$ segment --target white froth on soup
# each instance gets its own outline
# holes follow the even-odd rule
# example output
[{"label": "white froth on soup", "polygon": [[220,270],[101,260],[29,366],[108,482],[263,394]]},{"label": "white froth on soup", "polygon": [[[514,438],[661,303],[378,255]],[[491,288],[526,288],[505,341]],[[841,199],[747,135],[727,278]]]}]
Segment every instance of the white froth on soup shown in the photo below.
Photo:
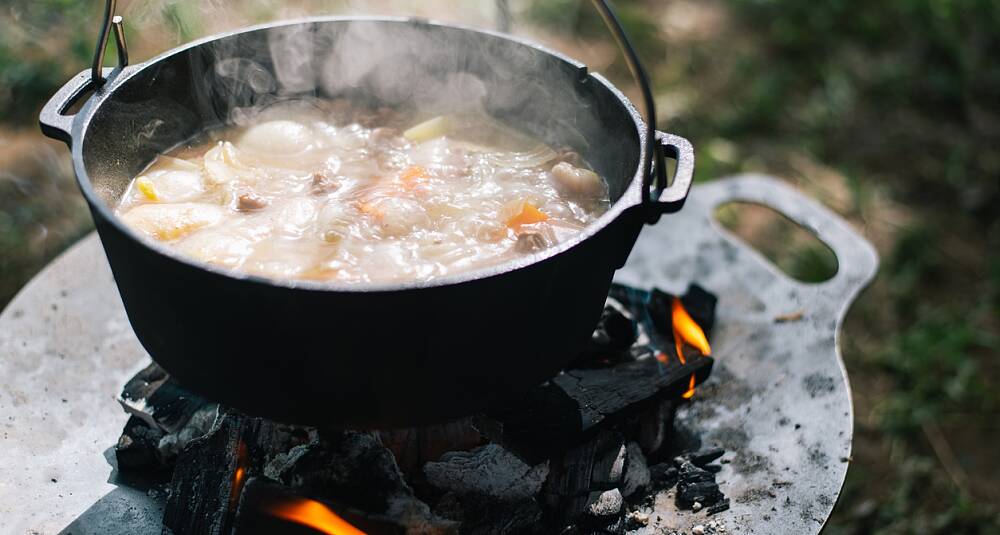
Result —
[{"label": "white froth on soup", "polygon": [[365,283],[424,280],[488,266],[550,247],[573,236],[609,208],[607,185],[574,151],[555,149],[484,116],[441,116],[409,124],[392,111],[353,108],[346,100],[273,107],[248,125],[208,132],[196,140],[158,157],[131,183],[115,211],[129,227],[197,260],[269,278]]}]

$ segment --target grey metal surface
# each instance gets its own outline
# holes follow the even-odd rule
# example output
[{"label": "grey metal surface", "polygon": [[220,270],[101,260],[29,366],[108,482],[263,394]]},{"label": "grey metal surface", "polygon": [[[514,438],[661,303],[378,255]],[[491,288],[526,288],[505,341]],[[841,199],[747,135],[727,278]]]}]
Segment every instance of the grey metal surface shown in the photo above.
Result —
[{"label": "grey metal surface", "polygon": [[[702,437],[706,444],[719,444],[728,450],[718,481],[732,503],[731,510],[710,518],[727,522],[731,534],[818,533],[828,519],[844,482],[851,453],[853,422],[851,395],[838,344],[840,324],[852,301],[874,276],[878,262],[874,248],[835,214],[776,179],[751,174],[696,186],[682,212],[663,224],[646,229],[616,281],[641,286],[657,286],[680,294],[692,280],[719,295],[717,323],[711,341],[716,362],[712,377],[696,394],[696,401],[678,412],[678,422]],[[756,251],[722,229],[712,216],[716,207],[730,201],[748,201],[771,206],[814,233],[838,255],[838,274],[822,284],[806,284],[788,278]],[[661,527],[687,529],[710,520],[702,513],[678,512],[668,492],[656,497],[649,534]],[[800,321],[776,322],[778,316],[802,312]]]},{"label": "grey metal surface", "polygon": [[[697,400],[679,414],[679,421],[701,434],[706,443],[718,443],[730,450],[720,478],[724,490],[733,500],[732,510],[713,517],[727,521],[731,533],[818,533],[833,507],[846,474],[853,422],[850,393],[837,347],[838,328],[848,305],[874,274],[878,260],[871,246],[831,212],[771,178],[745,176],[697,186],[683,211],[662,224],[645,230],[618,281],[680,292],[693,280],[720,295],[719,314],[712,342],[717,360],[713,378],[698,390]],[[162,496],[116,482],[110,449],[127,418],[113,399],[123,383],[149,360],[130,330],[97,237],[91,235],[66,253],[30,282],[0,316],[0,533],[159,534]],[[832,280],[819,285],[800,284],[782,275],[758,254],[728,235],[710,218],[715,206],[730,200],[749,200],[772,206],[814,231],[838,255],[840,270]],[[677,512],[669,495],[657,496],[650,534],[658,527],[686,528],[705,521],[705,515]],[[799,322],[775,323],[776,316],[801,311],[805,314]]]},{"label": "grey metal surface", "polygon": [[0,534],[51,534],[73,525],[72,534],[160,534],[161,505],[143,490],[113,485],[113,446],[127,418],[114,399],[123,383],[149,361],[129,327],[100,244],[93,234],[70,249],[29,283],[0,315]]}]

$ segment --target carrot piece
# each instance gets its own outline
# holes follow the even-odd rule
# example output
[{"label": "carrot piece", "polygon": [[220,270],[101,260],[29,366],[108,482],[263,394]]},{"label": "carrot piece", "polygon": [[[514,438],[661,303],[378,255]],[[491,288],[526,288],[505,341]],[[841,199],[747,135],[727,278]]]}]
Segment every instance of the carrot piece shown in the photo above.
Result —
[{"label": "carrot piece", "polygon": [[405,191],[411,191],[419,186],[428,179],[428,173],[426,169],[420,166],[412,166],[407,168],[401,173],[399,177],[402,189]]},{"label": "carrot piece", "polygon": [[528,225],[547,221],[550,217],[528,202],[524,202],[519,213],[507,220],[507,225],[515,230],[523,225]]},{"label": "carrot piece", "polygon": [[371,215],[377,217],[382,217],[383,213],[381,211],[377,206],[375,202],[357,201],[354,204],[356,209],[360,212],[364,214]]}]

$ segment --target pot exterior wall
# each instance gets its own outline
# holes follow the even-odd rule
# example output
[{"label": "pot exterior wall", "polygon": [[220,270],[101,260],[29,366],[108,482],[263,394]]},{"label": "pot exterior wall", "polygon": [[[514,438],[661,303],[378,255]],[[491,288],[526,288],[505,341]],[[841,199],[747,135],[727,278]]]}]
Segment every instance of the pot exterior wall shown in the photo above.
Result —
[{"label": "pot exterior wall", "polygon": [[335,292],[281,287],[201,269],[166,256],[125,234],[93,210],[94,218],[127,313],[137,337],[156,362],[193,391],[254,415],[291,423],[382,428],[416,425],[458,417],[509,399],[558,373],[588,340],[602,310],[616,264],[607,260],[621,255],[641,228],[641,218],[623,216],[581,244],[547,260],[496,276],[445,286],[382,292]]}]

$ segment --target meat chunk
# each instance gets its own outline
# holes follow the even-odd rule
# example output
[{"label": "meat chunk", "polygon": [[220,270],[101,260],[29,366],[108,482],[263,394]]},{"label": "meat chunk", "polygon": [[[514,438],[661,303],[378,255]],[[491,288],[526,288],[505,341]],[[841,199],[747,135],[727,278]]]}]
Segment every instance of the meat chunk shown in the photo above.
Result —
[{"label": "meat chunk", "polygon": [[530,254],[542,250],[548,246],[547,240],[545,238],[541,233],[529,231],[530,232],[522,232],[517,238],[514,248],[517,252],[524,254]]},{"label": "meat chunk", "polygon": [[237,210],[243,212],[255,211],[265,207],[269,204],[265,199],[251,192],[249,193],[242,194],[238,197],[237,206]]},{"label": "meat chunk", "polygon": [[605,185],[600,176],[590,170],[580,167],[576,167],[564,161],[553,166],[551,171],[556,187],[561,191],[567,194],[590,198],[599,197],[605,193]]},{"label": "meat chunk", "polygon": [[314,195],[321,195],[335,191],[339,188],[341,182],[338,177],[334,177],[324,172],[317,172],[312,174],[311,191]]},{"label": "meat chunk", "polygon": [[557,153],[557,162],[564,162],[576,167],[583,167],[584,163],[582,158],[578,152],[568,148],[562,148]]}]

